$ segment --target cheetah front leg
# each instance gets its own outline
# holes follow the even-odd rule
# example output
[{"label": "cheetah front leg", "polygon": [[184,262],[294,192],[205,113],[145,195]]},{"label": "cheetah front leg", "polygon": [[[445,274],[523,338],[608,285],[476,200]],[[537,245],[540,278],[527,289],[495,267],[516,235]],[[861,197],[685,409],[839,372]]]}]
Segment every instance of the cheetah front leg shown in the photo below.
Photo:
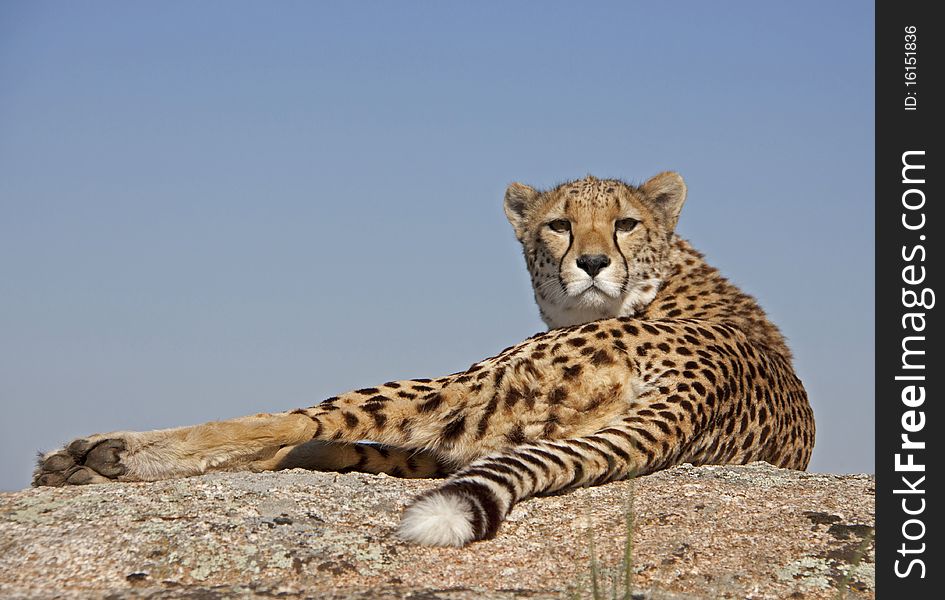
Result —
[{"label": "cheetah front leg", "polygon": [[34,473],[33,486],[79,485],[115,481],[151,481],[191,476],[213,471],[266,471],[299,468],[325,471],[382,473],[407,478],[444,476],[452,469],[432,453],[421,450],[410,451],[377,444],[332,442],[312,440],[315,427],[310,419],[296,414],[264,414],[189,427],[143,432],[115,432],[78,439],[61,449],[43,454]]},{"label": "cheetah front leg", "polygon": [[116,432],[94,435],[76,440],[61,449],[41,455],[32,484],[46,486],[75,485],[113,481],[151,481],[196,475],[210,471],[247,467],[255,460],[268,458],[281,447],[298,445],[311,440],[315,425],[302,415],[285,414],[260,414],[252,416],[195,426],[143,432]]},{"label": "cheetah front leg", "polygon": [[[270,470],[298,467],[322,470],[381,472],[403,477],[442,476],[470,459],[468,454],[445,453],[439,439],[444,419],[469,390],[468,385],[423,379],[387,383],[379,388],[365,388],[334,397],[312,407],[284,413],[262,414],[188,427],[142,432],[114,432],[78,439],[61,449],[41,455],[32,483],[39,486],[77,485],[113,481],[152,481],[197,475],[213,471]],[[360,444],[364,440],[376,441],[383,445]],[[488,387],[477,383],[480,392]]]},{"label": "cheetah front leg", "polygon": [[[189,427],[139,433],[123,432],[90,436],[42,457],[33,480],[35,485],[66,485],[110,481],[145,481],[181,477],[222,470],[282,469],[292,458],[313,450],[322,451],[322,466],[341,469],[370,467],[368,458],[340,455],[351,450],[350,445],[367,439],[402,451],[401,456],[429,456],[427,470],[453,470],[485,454],[499,452],[528,440],[565,438],[594,432],[624,410],[633,391],[627,380],[634,366],[623,345],[591,350],[579,331],[562,330],[539,335],[456,374],[436,380],[423,379],[392,382],[335,396],[313,407],[285,413],[259,415]],[[576,356],[564,356],[565,346]],[[313,441],[334,443],[306,445]]]}]

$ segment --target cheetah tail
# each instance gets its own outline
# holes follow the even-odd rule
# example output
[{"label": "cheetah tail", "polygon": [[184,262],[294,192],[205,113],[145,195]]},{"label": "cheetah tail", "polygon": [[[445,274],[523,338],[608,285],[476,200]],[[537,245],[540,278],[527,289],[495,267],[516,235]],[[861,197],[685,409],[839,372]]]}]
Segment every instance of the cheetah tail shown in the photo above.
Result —
[{"label": "cheetah tail", "polygon": [[480,458],[453,474],[443,486],[420,495],[405,510],[398,533],[401,538],[423,545],[462,546],[473,541],[489,539],[495,536],[501,524],[516,503],[532,496],[546,494],[623,479],[646,470],[647,456],[636,449],[633,432],[625,425],[609,427],[590,436],[522,445],[505,452]]}]

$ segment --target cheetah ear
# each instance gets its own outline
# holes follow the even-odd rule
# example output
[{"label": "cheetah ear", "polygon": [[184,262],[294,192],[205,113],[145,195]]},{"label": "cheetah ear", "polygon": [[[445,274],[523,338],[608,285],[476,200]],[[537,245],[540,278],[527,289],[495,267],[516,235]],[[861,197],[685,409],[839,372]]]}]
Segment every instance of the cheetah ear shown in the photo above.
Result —
[{"label": "cheetah ear", "polygon": [[675,227],[687,194],[687,187],[682,177],[677,172],[663,172],[653,177],[642,186],[642,190],[646,198],[646,203],[664,216],[665,221],[671,232]]},{"label": "cheetah ear", "polygon": [[515,232],[517,238],[522,241],[525,234],[525,214],[528,208],[539,195],[536,190],[526,185],[518,183],[512,183],[507,188],[504,201],[504,207],[505,213]]}]

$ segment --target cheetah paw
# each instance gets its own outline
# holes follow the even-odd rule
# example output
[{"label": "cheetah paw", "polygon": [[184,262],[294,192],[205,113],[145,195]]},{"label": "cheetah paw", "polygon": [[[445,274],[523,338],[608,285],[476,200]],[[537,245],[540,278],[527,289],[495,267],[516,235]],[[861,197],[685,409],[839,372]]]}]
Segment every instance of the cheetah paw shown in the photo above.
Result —
[{"label": "cheetah paw", "polygon": [[62,449],[41,455],[32,482],[32,486],[50,486],[81,485],[114,481],[127,472],[127,468],[122,464],[121,453],[127,448],[123,439],[94,436],[89,439],[77,439]]}]

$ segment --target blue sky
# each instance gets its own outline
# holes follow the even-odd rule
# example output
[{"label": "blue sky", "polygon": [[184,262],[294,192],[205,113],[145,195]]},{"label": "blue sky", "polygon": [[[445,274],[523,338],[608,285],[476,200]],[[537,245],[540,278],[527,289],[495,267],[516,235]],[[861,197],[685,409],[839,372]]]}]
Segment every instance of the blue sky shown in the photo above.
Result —
[{"label": "blue sky", "polygon": [[679,170],[690,187],[678,230],[734,281],[756,296],[788,337],[817,416],[818,440],[811,469],[842,472],[873,471],[873,8],[861,2],[590,3],[330,2],[68,3],[6,1],[0,5],[0,399],[0,490],[27,486],[34,453],[92,431],[166,427],[312,404],[334,393],[395,378],[452,373],[541,329],[519,250],[501,209],[503,190],[513,180],[544,187],[589,173],[639,182],[662,170]]}]

